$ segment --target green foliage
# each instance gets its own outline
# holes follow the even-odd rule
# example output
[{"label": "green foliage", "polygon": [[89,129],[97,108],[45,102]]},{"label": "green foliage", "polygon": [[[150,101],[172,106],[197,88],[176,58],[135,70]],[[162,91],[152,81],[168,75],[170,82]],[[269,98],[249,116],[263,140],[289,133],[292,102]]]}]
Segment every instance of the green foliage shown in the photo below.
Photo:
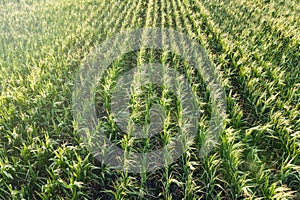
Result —
[{"label": "green foliage", "polygon": [[[94,0],[66,0],[48,1],[16,0],[12,1],[2,0],[0,6],[0,199],[189,199],[295,199],[300,196],[300,25],[299,15],[300,4],[296,1],[199,0],[128,0],[124,1]],[[184,75],[189,82],[203,114],[199,122],[199,131],[196,138],[191,138],[186,135],[181,145],[184,153],[176,162],[171,163],[169,154],[164,155],[165,165],[162,169],[149,173],[144,164],[141,174],[133,174],[111,169],[101,163],[88,152],[77,132],[76,125],[72,116],[72,93],[76,73],[90,51],[104,40],[121,30],[148,27],[172,28],[184,33],[204,47],[217,68],[221,72],[220,77],[227,96],[227,120],[217,145],[211,153],[199,160],[197,153],[202,144],[207,128],[212,106],[209,100],[209,94],[201,78],[189,64],[173,53],[151,49],[145,49],[127,54],[115,61],[106,72],[106,76],[100,81],[96,96],[97,111],[103,116],[101,125],[107,132],[109,138],[128,151],[147,152],[155,147],[168,144],[181,124],[182,109],[181,102],[177,99],[165,88],[156,88],[152,85],[134,90],[131,97],[130,107],[132,120],[141,124],[149,121],[150,105],[156,100],[166,111],[162,131],[155,137],[136,141],[131,135],[122,133],[118,128],[111,112],[110,98],[117,79],[127,68],[147,63],[162,63],[167,66],[171,66]]]}]

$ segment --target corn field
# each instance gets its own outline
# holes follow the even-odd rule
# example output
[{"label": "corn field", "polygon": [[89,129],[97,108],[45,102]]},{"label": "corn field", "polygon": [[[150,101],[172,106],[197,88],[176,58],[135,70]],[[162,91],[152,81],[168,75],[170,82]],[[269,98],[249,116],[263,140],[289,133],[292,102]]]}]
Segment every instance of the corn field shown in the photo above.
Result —
[{"label": "corn field", "polygon": [[[113,199],[185,199],[189,200],[208,199],[300,199],[300,0],[230,0],[83,0],[2,0],[0,4],[0,199],[102,199],[106,200]],[[162,49],[141,48],[118,57],[105,71],[104,76],[99,79],[95,92],[95,108],[99,126],[109,140],[128,152],[149,152],[163,147],[170,143],[184,122],[182,100],[167,88],[148,83],[133,89],[129,101],[130,118],[133,123],[140,125],[150,123],[151,119],[158,118],[151,109],[155,103],[165,110],[161,130],[156,136],[137,138],[120,130],[112,112],[115,107],[112,103],[112,96],[122,74],[135,67],[142,73],[140,66],[152,63],[159,63],[178,72],[188,83],[201,113],[194,138],[184,135],[184,140],[181,144],[182,153],[173,163],[167,153],[163,158],[164,165],[157,170],[147,171],[147,164],[141,163],[140,174],[113,168],[97,159],[89,149],[79,133],[78,124],[73,115],[72,102],[76,76],[93,50],[117,33],[141,28],[155,28],[176,30],[202,46],[218,75],[218,79],[225,93],[226,117],[220,134],[211,150],[199,158],[198,154],[204,142],[214,108],[205,79],[195,68],[178,54]],[[135,77],[134,84],[142,84],[139,77]],[[129,160],[123,165],[136,165]],[[178,87],[178,93],[183,92],[185,88]],[[103,146],[100,151],[110,151]],[[124,41],[116,41],[122,46]]]}]

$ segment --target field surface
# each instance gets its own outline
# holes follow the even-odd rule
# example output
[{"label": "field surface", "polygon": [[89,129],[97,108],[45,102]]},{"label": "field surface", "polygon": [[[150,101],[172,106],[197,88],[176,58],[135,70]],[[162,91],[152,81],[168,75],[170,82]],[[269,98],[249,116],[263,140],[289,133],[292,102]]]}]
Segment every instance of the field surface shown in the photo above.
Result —
[{"label": "field surface", "polygon": [[[113,0],[1,0],[0,5],[0,199],[169,199],[300,199],[300,0]],[[78,125],[73,115],[72,100],[76,76],[91,51],[116,33],[144,27],[171,28],[185,35],[202,46],[213,64],[226,95],[226,119],[214,148],[202,157],[197,155],[203,143],[214,108],[210,96],[210,91],[196,69],[174,52],[145,48],[122,55],[112,63],[98,83],[95,95],[95,107],[101,128],[110,140],[127,151],[147,152],[168,144],[184,124],[182,101],[166,88],[148,84],[133,90],[129,101],[130,117],[135,124],[147,124],[151,119],[151,106],[157,102],[166,111],[162,129],[155,137],[139,139],[119,129],[112,113],[111,97],[119,77],[134,66],[140,66],[147,63],[161,63],[179,72],[188,80],[202,114],[197,123],[197,132],[194,137],[186,137],[181,147],[184,153],[172,163],[166,155],[164,166],[154,171],[147,172],[147,166],[142,166],[141,173],[133,173],[111,168],[95,158],[78,132]]]}]

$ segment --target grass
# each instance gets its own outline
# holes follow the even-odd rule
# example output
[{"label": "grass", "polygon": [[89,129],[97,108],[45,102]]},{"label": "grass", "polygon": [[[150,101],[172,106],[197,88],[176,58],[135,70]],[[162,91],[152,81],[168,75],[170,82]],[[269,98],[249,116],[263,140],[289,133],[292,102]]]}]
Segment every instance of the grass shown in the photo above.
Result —
[{"label": "grass", "polygon": [[[300,4],[296,1],[276,1],[164,0],[142,0],[114,1],[102,0],[72,1],[16,0],[12,1],[2,0],[0,4],[0,186],[0,199],[271,199],[300,199],[300,194],[300,111],[300,69],[300,43],[299,14]],[[119,130],[111,110],[111,96],[118,79],[127,69],[149,63],[161,63],[178,71],[188,80],[202,113],[195,138],[186,137],[182,145],[183,153],[175,162],[171,162],[170,154],[164,154],[165,165],[159,170],[146,172],[147,166],[144,162],[140,175],[110,168],[93,157],[78,133],[78,123],[74,120],[72,112],[72,94],[76,75],[89,53],[103,41],[122,31],[142,27],[173,28],[185,34],[203,46],[220,74],[220,79],[226,92],[227,119],[217,144],[209,154],[199,159],[197,155],[207,131],[213,107],[210,101],[210,93],[201,77],[191,65],[174,53],[143,48],[122,56],[113,63],[99,82],[96,95],[96,106],[101,126],[111,140],[129,152],[146,152],[170,143],[183,122],[182,102],[166,88],[148,84],[140,88],[133,88],[129,103],[132,121],[140,125],[151,120],[151,105],[157,102],[166,110],[161,133],[154,137],[139,140]],[[139,84],[139,76],[134,80]],[[133,163],[125,161],[124,165]]]}]

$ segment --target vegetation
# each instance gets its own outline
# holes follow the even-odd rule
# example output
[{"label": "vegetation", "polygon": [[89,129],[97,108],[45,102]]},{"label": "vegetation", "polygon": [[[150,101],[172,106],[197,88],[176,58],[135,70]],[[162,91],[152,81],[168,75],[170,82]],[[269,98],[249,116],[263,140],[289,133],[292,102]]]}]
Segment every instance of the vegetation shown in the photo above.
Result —
[{"label": "vegetation", "polygon": [[[300,199],[300,193],[300,4],[298,0],[251,1],[241,0],[114,0],[58,0],[54,1],[36,0],[2,0],[0,6],[0,199],[220,199]],[[187,138],[183,155],[173,163],[169,163],[166,155],[166,165],[157,171],[134,174],[110,168],[99,161],[89,152],[78,133],[72,113],[72,93],[77,72],[91,50],[116,33],[126,30],[144,27],[172,28],[185,34],[203,46],[220,73],[222,84],[226,91],[227,111],[227,119],[217,145],[211,152],[202,158],[196,156],[207,127],[212,105],[209,96],[210,92],[192,66],[174,53],[148,49],[144,49],[126,54],[114,62],[106,72],[106,76],[100,81],[96,96],[97,111],[109,138],[124,149],[136,149],[142,152],[147,152],[159,145],[166,145],[178,128],[182,111],[180,101],[165,88],[155,88],[150,84],[133,91],[130,102],[131,116],[134,122],[141,124],[148,122],[150,109],[153,102],[159,102],[167,111],[162,131],[157,137],[138,140],[119,131],[111,113],[111,95],[119,76],[132,66],[137,66],[147,63],[162,63],[175,69],[184,75],[189,82],[203,113],[199,122],[199,130],[196,138]]]}]

